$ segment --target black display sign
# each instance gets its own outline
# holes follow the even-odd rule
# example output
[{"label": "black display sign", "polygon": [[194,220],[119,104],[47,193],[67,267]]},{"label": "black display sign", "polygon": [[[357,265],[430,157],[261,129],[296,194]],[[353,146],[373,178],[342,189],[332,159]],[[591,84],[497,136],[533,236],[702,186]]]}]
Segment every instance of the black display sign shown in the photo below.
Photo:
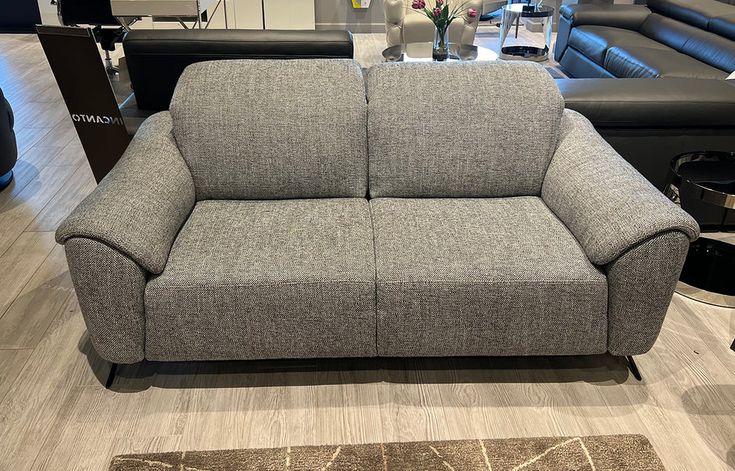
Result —
[{"label": "black display sign", "polygon": [[72,119],[97,183],[113,168],[128,146],[130,139],[92,33],[90,28],[38,25],[37,30],[38,36]]}]

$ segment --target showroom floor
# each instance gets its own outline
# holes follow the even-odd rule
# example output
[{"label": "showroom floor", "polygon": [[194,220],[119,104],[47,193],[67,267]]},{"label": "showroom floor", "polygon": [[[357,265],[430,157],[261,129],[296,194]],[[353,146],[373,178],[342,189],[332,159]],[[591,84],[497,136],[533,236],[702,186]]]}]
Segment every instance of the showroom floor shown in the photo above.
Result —
[{"label": "showroom floor", "polygon": [[[69,210],[94,188],[94,182],[73,127],[38,42],[33,35],[0,35],[0,84],[15,110],[20,153],[15,182],[0,195],[0,470],[49,469],[105,469],[114,454],[135,452],[451,439],[639,433],[648,437],[669,470],[717,470],[735,466],[735,354],[728,349],[735,335],[735,310],[710,307],[675,295],[660,338],[651,352],[636,359],[646,380],[641,384],[629,375],[622,360],[613,357],[421,360],[141,365],[122,367],[111,392],[102,387],[109,366],[92,351],[69,277],[62,248],[54,243],[53,231]],[[381,35],[356,35],[358,57],[379,57]]]}]

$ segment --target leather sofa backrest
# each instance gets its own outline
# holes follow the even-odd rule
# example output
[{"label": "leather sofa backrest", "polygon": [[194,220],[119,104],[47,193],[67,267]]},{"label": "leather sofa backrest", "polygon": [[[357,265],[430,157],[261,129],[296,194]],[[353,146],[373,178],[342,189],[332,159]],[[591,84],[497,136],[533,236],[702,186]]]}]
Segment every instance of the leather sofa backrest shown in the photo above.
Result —
[{"label": "leather sofa backrest", "polygon": [[372,67],[368,74],[368,134],[370,193],[371,197],[496,197],[539,194],[545,173],[555,148],[564,104],[561,96],[550,75],[539,64],[521,63],[439,63],[385,63]]},{"label": "leather sofa backrest", "polygon": [[704,30],[709,30],[709,24],[712,19],[733,14],[735,7],[715,0],[646,0],[647,7],[654,12],[662,15],[688,24]]},{"label": "leather sofa backrest", "polygon": [[351,34],[346,31],[213,30],[133,30],[126,35],[123,44],[128,69],[138,108],[145,110],[160,111],[168,109],[178,79],[188,65],[203,61],[225,59],[282,59],[305,58],[353,58],[353,44]]},{"label": "leather sofa backrest", "polygon": [[729,73],[735,70],[735,42],[719,35],[653,12],[646,20],[641,27],[640,32],[646,36],[656,41],[667,45],[684,54],[695,58],[711,66]]},{"label": "leather sofa backrest", "polygon": [[353,60],[296,59],[291,61],[273,60],[220,60],[193,64],[184,71],[176,88],[170,108],[177,145],[193,176],[197,200],[214,199],[274,199],[340,197],[365,197],[367,193],[366,104],[364,81],[359,67]]},{"label": "leather sofa backrest", "polygon": [[731,13],[733,14],[722,16],[717,18],[713,18],[709,23],[709,30],[712,32],[727,38],[731,40],[735,41],[735,12]]}]

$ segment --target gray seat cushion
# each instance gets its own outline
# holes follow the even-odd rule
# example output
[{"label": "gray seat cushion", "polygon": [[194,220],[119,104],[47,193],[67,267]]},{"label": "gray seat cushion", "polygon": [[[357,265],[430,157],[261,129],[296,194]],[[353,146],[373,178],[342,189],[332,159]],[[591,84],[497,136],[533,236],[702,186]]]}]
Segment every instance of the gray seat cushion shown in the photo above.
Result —
[{"label": "gray seat cushion", "polygon": [[665,50],[661,49],[633,46],[615,46],[608,50],[605,59],[605,69],[619,78],[655,78],[659,77],[692,78],[723,79],[729,74],[672,49]]},{"label": "gray seat cushion", "polygon": [[372,356],[376,353],[375,318],[374,252],[368,201],[357,199],[340,199],[268,201],[204,201],[198,203],[175,241],[164,273],[148,282],[145,295],[146,321],[146,358],[153,360],[249,359]]},{"label": "gray seat cushion", "polygon": [[654,48],[655,49],[671,49],[667,46],[657,42],[647,37],[636,31],[607,26],[591,25],[582,25],[572,29],[569,38],[569,44],[599,65],[604,65],[605,54],[610,47],[621,45],[631,45]]},{"label": "gray seat cushion", "polygon": [[378,354],[386,356],[542,355],[603,353],[607,347],[607,284],[605,276],[589,262],[575,238],[537,196],[490,199],[403,199],[381,198],[370,200],[375,232],[378,305]]}]

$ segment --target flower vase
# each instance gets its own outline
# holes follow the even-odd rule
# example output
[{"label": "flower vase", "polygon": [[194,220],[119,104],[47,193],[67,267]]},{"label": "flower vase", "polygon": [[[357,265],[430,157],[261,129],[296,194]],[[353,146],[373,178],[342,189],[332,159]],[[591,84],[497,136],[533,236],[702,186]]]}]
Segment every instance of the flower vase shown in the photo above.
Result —
[{"label": "flower vase", "polygon": [[449,25],[441,27],[437,26],[435,32],[435,36],[433,44],[432,56],[435,61],[446,61],[449,56]]}]

